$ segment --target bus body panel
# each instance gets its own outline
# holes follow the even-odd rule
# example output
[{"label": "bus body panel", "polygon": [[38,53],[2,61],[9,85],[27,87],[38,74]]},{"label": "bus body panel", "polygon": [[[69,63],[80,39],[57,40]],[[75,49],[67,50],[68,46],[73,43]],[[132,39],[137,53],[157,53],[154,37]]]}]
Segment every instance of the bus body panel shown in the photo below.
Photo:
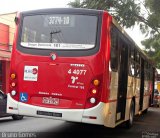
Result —
[{"label": "bus body panel", "polygon": [[[16,80],[10,80],[10,84],[15,81],[16,85],[15,88],[10,87],[10,92],[8,95],[7,112],[10,113],[39,117],[43,117],[70,121],[104,125],[108,127],[114,127],[119,124],[130,119],[130,106],[133,101],[135,105],[135,114],[148,108],[149,98],[149,85],[148,81],[144,80],[144,73],[143,76],[143,80],[135,76],[128,73],[130,63],[129,55],[130,46],[128,41],[133,42],[127,38],[125,32],[115,25],[113,18],[105,11],[97,12],[96,17],[101,16],[101,20],[98,21],[97,32],[96,42],[95,47],[97,48],[94,52],[94,48],[90,50],[78,50],[72,51],[66,50],[45,50],[41,50],[28,47],[27,49],[20,44],[20,34],[17,32],[21,31],[21,26],[17,25],[12,53],[11,72],[16,74]],[[112,54],[111,47],[111,31],[113,24],[118,28],[116,33],[122,35],[117,39],[122,39],[117,41],[120,46],[117,50],[118,61],[117,71],[111,69],[111,58]],[[74,13],[74,15],[85,15],[94,16],[95,14],[92,10],[78,9],[79,10],[72,9],[74,10],[68,10],[70,14]],[[52,14],[52,10],[44,12],[42,11],[23,13],[21,18],[26,15],[31,16],[38,13],[47,15],[48,13]],[[59,9],[53,11],[57,14],[64,14],[63,10]],[[121,65],[120,59],[122,55],[123,57],[125,68]],[[140,90],[141,84],[144,81],[144,94],[142,93],[143,89]],[[14,96],[10,94],[14,89],[18,93]],[[94,80],[101,82],[97,85],[93,84]],[[22,19],[18,22],[22,24]],[[124,100],[126,101],[122,104],[120,103]],[[142,54],[143,61],[145,56]],[[124,78],[126,84],[123,84]],[[119,87],[121,83],[123,86]],[[91,52],[85,52],[87,51],[93,51]],[[128,71],[125,74],[124,71]],[[141,102],[141,108],[140,105],[140,100]],[[125,89],[121,87],[126,87]]]},{"label": "bus body panel", "polygon": [[[102,84],[103,82],[103,68],[104,70],[103,56],[99,53],[96,55],[91,57],[75,58],[70,58],[70,63],[68,58],[57,57],[57,61],[51,61],[50,56],[46,57],[33,57],[27,59],[28,55],[24,55],[18,54],[19,60],[15,60],[14,63],[17,67],[16,71],[12,70],[12,72],[16,72],[17,76],[17,84],[23,84],[22,86],[17,85],[17,97],[12,97],[16,100],[22,102],[20,95],[23,93],[28,93],[28,99],[25,103],[36,105],[44,106],[52,108],[66,108],[81,109],[85,108],[86,101],[90,99],[86,99],[91,92],[92,88],[94,88],[93,83],[93,79],[99,79]],[[53,97],[57,98],[61,101],[62,105],[51,105],[42,103],[44,97]],[[103,91],[103,85],[99,85],[101,86],[97,89],[99,97],[97,102],[103,99],[103,102],[106,102],[107,98],[99,94]],[[36,70],[36,77],[32,79],[34,67]],[[26,62],[21,62],[24,60]],[[97,67],[97,62],[99,64]]]},{"label": "bus body panel", "polygon": [[[72,117],[68,120],[73,121],[80,122],[92,123],[97,124],[104,124],[104,120],[108,113],[108,105],[106,104],[108,99],[109,83],[109,65],[108,63],[110,59],[110,42],[108,41],[110,38],[109,28],[112,18],[105,11],[102,18],[101,35],[99,50],[96,54],[90,56],[76,57],[64,57],[60,56],[55,52],[56,56],[57,56],[55,60],[52,60],[50,55],[46,56],[41,56],[22,53],[16,49],[18,38],[18,29],[15,35],[15,40],[13,48],[12,57],[11,72],[12,73],[16,73],[17,77],[16,83],[18,84],[16,88],[17,94],[18,95],[14,96],[8,95],[8,99],[7,112],[10,113],[14,112],[20,114],[32,116],[37,116],[37,110],[42,109],[42,111],[63,111],[62,112],[69,111],[72,115],[71,111],[77,111],[77,119],[72,119]],[[98,92],[97,96],[97,100],[96,104],[92,105],[86,105],[89,101],[88,97],[92,97],[91,91],[94,87],[93,82],[94,79],[98,79],[100,82],[100,86],[97,87]],[[61,105],[53,105],[41,103],[45,97],[51,98],[50,97],[58,98]],[[21,98],[23,98],[23,94],[27,94],[27,101],[22,101]],[[67,120],[67,117],[66,116],[64,120]],[[95,117],[97,119],[91,119]],[[102,85],[105,83],[107,85]],[[73,75],[74,81],[72,78]],[[84,117],[83,119],[82,114]],[[76,83],[76,85],[73,84]]]},{"label": "bus body panel", "polygon": [[[43,62],[34,60],[32,61],[27,61],[20,63],[17,67],[17,72],[19,72],[18,79],[18,84],[24,83],[23,84],[18,90],[20,93],[28,93],[28,101],[25,102],[33,105],[40,106],[54,108],[84,108],[87,95],[88,90],[89,92],[90,86],[90,82],[92,81],[92,77],[93,75],[91,69],[85,64],[74,64],[75,62],[68,63],[52,62],[54,61],[48,62]],[[58,101],[59,99],[59,103],[52,104],[47,104],[47,97],[49,98],[52,97],[57,98]],[[48,99],[49,100],[55,100],[53,99]],[[46,104],[45,102],[46,99]]]},{"label": "bus body panel", "polygon": [[[42,117],[55,119],[62,120],[78,122],[88,123],[95,124],[104,125],[104,107],[106,107],[106,104],[101,102],[96,106],[92,108],[88,109],[60,109],[41,107],[32,105],[19,102],[15,101],[10,95],[9,93],[8,96],[8,101],[10,101],[7,105],[7,112],[9,113],[13,112],[16,114],[26,115],[29,116]],[[8,107],[19,107],[17,108],[11,109]],[[41,114],[37,113],[40,112],[41,112]],[[74,112],[74,116],[73,114]]]},{"label": "bus body panel", "polygon": [[[21,102],[21,95],[27,93],[28,97],[27,101],[25,103],[44,107],[57,108],[66,108],[81,109],[85,108],[86,101],[88,101],[87,97],[91,91],[93,87],[92,81],[95,79],[99,79],[102,84],[105,78],[103,77],[104,69],[107,67],[104,67],[105,62],[104,61],[105,59],[104,52],[108,46],[107,45],[105,29],[109,26],[109,21],[107,12],[105,14],[105,19],[103,19],[103,24],[101,29],[103,34],[101,34],[102,36],[100,45],[106,45],[106,47],[100,47],[100,51],[96,54],[91,56],[75,57],[62,57],[57,54],[56,60],[52,60],[50,55],[46,56],[33,56],[35,55],[21,53],[20,51],[15,48],[16,44],[14,46],[12,56],[14,60],[11,65],[11,72],[16,73],[17,75],[17,83],[22,85],[18,85],[16,90],[19,93],[13,98]],[[57,105],[51,105],[42,103],[44,98],[48,98],[52,97],[57,98],[61,104]],[[106,93],[104,97],[101,93],[103,90],[102,85],[98,89],[99,93],[98,99],[96,105],[101,100],[105,103],[107,99]],[[18,39],[18,33],[17,35],[15,40]],[[16,70],[13,68],[16,67]]]}]

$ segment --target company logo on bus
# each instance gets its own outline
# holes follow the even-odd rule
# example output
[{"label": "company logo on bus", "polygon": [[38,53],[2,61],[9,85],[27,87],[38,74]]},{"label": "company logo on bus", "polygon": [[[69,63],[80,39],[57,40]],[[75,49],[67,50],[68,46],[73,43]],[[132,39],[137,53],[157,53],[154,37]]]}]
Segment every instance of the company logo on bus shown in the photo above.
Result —
[{"label": "company logo on bus", "polygon": [[58,56],[54,53],[51,53],[50,56],[52,60],[55,60],[57,57]]},{"label": "company logo on bus", "polygon": [[25,66],[24,69],[24,80],[29,81],[37,81],[38,75],[38,66]]},{"label": "company logo on bus", "polygon": [[30,73],[34,74],[34,75],[38,73],[38,70],[35,68],[31,69],[25,70],[25,73]]},{"label": "company logo on bus", "polygon": [[33,68],[32,72],[33,74],[37,74],[38,72],[37,68]]}]

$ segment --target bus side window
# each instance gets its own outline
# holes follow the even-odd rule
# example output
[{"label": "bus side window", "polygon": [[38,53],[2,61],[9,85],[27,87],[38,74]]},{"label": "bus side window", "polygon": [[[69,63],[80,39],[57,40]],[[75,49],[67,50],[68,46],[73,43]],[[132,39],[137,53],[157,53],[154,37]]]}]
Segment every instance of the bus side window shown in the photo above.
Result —
[{"label": "bus side window", "polygon": [[118,32],[115,31],[117,30],[111,29],[111,54],[110,52],[111,58],[111,67],[112,71],[115,71],[115,73],[118,69],[118,34],[117,36]]},{"label": "bus side window", "polygon": [[140,65],[138,64],[136,64],[135,73],[135,77],[138,77],[139,79],[140,75]]},{"label": "bus side window", "polygon": [[138,77],[139,79],[140,75],[140,55],[138,51],[136,51],[135,54],[135,63],[136,61],[135,68],[135,77]]},{"label": "bus side window", "polygon": [[135,74],[135,61],[134,63],[135,53],[134,55],[135,52],[133,47],[131,46],[129,50],[129,74],[130,76],[134,76]]},{"label": "bus side window", "polygon": [[148,67],[148,62],[146,60],[144,63],[144,76],[145,80],[149,80],[149,76]]},{"label": "bus side window", "polygon": [[131,61],[129,65],[129,74],[130,76],[134,76],[135,74],[135,65],[133,61]]},{"label": "bus side window", "polygon": [[153,80],[153,69],[150,63],[149,68],[149,80]]},{"label": "bus side window", "polygon": [[36,40],[36,31],[35,31],[30,28],[24,27],[25,28],[21,31],[23,31],[22,40],[20,41],[25,42],[35,42]]}]

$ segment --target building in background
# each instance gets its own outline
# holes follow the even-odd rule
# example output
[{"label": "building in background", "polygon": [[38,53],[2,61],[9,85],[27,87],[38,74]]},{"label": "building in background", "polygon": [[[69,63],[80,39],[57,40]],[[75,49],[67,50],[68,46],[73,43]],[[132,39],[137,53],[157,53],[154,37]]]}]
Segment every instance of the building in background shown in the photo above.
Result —
[{"label": "building in background", "polygon": [[157,71],[156,73],[156,77],[155,80],[156,78],[155,85],[155,89],[157,89],[160,94],[160,69],[155,70]]},{"label": "building in background", "polygon": [[11,53],[13,42],[14,37],[15,27],[14,19],[16,15],[16,12],[13,13],[3,14],[0,15],[0,90],[2,90],[4,92],[8,92],[9,80],[9,75],[10,61]]}]

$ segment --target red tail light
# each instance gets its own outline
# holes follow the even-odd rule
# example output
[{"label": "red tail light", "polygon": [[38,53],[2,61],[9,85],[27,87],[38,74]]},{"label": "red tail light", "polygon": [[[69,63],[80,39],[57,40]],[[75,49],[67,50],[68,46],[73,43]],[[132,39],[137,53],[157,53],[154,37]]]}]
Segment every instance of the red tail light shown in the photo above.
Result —
[{"label": "red tail light", "polygon": [[10,76],[10,92],[12,96],[15,96],[17,94],[16,90],[17,82],[17,78],[16,73],[11,73]]},{"label": "red tail light", "polygon": [[10,76],[10,77],[12,80],[16,78],[16,74],[14,73],[13,72]]},{"label": "red tail light", "polygon": [[94,79],[93,82],[94,86],[99,86],[100,85],[100,81],[98,79]]},{"label": "red tail light", "polygon": [[16,85],[15,81],[14,83],[13,81],[11,84],[11,87],[15,87]]},{"label": "red tail light", "polygon": [[97,89],[94,88],[91,90],[92,94],[96,94],[97,93]]},{"label": "red tail light", "polygon": [[99,103],[100,99],[100,96],[101,92],[100,94],[101,88],[100,81],[101,83],[100,79],[96,79],[98,78],[94,79],[91,81],[90,88],[90,90],[89,90],[87,98],[89,100],[87,100],[85,108],[90,108],[95,106]]}]

